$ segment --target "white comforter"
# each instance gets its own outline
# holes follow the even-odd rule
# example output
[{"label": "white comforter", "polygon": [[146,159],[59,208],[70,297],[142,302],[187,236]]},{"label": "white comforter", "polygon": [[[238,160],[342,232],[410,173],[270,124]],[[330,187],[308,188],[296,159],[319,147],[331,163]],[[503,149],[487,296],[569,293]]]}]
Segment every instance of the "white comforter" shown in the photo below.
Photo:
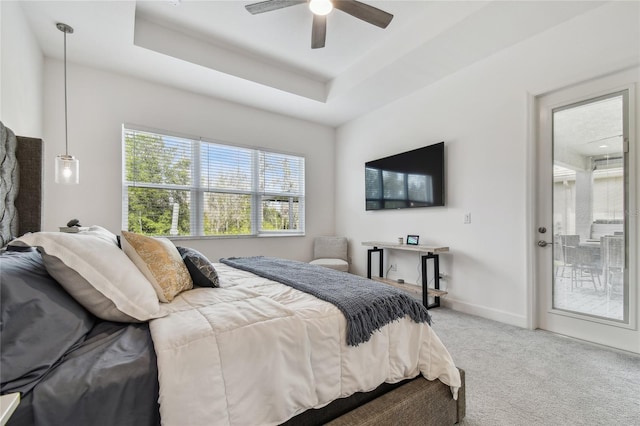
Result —
[{"label": "white comforter", "polygon": [[183,293],[164,306],[170,313],[164,317],[152,320],[150,326],[158,361],[160,392],[160,411],[163,425],[272,425],[281,423],[307,409],[321,407],[338,398],[373,389],[384,382],[392,383],[421,374],[429,380],[439,379],[451,387],[455,396],[460,385],[460,376],[448,352],[428,324],[417,324],[406,318],[392,323],[377,331],[368,342],[357,347],[347,346],[345,336],[346,319],[337,308],[312,296],[289,287],[222,264],[214,264],[220,276],[221,289],[199,288]]}]

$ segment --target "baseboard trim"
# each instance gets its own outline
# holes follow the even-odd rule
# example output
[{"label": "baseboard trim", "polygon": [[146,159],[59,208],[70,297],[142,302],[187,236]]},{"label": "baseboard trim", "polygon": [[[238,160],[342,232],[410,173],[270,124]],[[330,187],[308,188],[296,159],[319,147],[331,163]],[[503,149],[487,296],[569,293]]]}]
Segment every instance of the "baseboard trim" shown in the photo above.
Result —
[{"label": "baseboard trim", "polygon": [[512,313],[482,306],[459,301],[450,297],[440,298],[441,305],[450,309],[473,315],[524,328],[528,328],[528,322],[526,316],[516,315]]}]

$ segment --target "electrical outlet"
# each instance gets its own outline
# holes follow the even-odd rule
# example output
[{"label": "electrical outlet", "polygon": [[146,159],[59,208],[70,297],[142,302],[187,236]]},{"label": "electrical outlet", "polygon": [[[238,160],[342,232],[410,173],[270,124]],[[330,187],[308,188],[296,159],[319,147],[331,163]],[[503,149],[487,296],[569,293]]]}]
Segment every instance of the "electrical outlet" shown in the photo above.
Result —
[{"label": "electrical outlet", "polygon": [[471,222],[471,213],[469,212],[464,214],[464,224],[470,224]]},{"label": "electrical outlet", "polygon": [[391,264],[391,271],[397,271],[397,264]]}]

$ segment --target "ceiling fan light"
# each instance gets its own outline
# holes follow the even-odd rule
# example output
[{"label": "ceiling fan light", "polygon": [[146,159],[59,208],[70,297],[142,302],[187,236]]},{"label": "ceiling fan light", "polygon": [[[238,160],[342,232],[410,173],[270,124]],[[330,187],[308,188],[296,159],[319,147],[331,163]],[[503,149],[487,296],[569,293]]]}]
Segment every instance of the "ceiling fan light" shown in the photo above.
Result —
[{"label": "ceiling fan light", "polygon": [[314,14],[322,16],[329,14],[333,9],[333,5],[330,0],[309,0],[309,8]]}]

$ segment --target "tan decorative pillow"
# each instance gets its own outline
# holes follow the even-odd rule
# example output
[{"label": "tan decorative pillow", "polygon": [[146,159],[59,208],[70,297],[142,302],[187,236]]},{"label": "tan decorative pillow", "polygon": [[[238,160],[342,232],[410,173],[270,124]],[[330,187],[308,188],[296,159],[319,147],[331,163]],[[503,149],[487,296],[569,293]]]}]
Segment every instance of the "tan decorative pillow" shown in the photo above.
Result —
[{"label": "tan decorative pillow", "polygon": [[161,302],[170,302],[181,292],[193,288],[193,283],[189,273],[175,245],[168,238],[156,237],[149,237],[125,231],[122,231],[122,249],[143,274],[152,284]]}]

